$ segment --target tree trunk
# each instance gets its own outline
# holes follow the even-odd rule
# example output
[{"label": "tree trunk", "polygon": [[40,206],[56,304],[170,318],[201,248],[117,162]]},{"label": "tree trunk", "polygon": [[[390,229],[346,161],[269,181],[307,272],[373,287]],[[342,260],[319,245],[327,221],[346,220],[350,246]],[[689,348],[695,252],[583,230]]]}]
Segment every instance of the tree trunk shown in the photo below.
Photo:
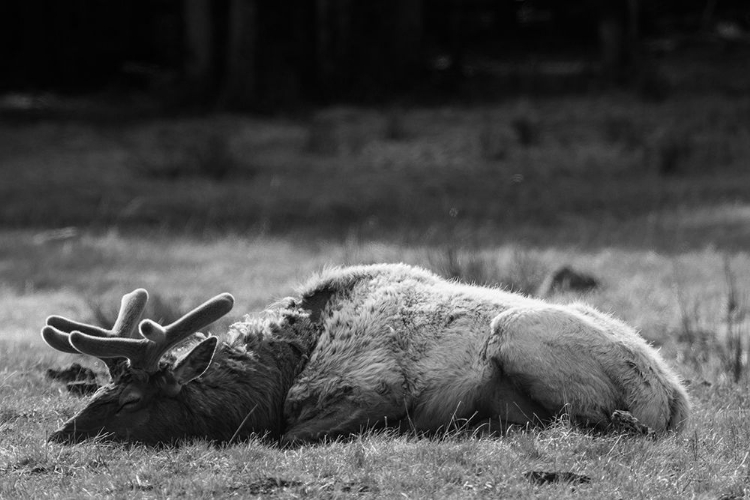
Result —
[{"label": "tree trunk", "polygon": [[393,14],[397,20],[394,39],[395,43],[394,58],[396,58],[396,69],[408,78],[416,73],[422,60],[423,25],[422,14],[422,0],[401,0],[397,5]]},{"label": "tree trunk", "polygon": [[639,34],[638,20],[639,14],[639,0],[600,0],[599,7],[599,36],[601,52],[601,61],[605,78],[615,81],[621,81],[627,78],[628,73],[634,72],[637,68],[639,60],[638,54]]},{"label": "tree trunk", "polygon": [[213,32],[211,8],[211,0],[184,0],[185,56],[184,69],[187,80],[190,99],[201,99],[207,97],[212,85],[214,67]]},{"label": "tree trunk", "polygon": [[618,15],[615,9],[606,8],[600,13],[599,24],[599,34],[601,54],[601,60],[603,71],[606,79],[617,80],[623,71],[624,60],[625,36],[624,24],[622,16]]},{"label": "tree trunk", "polygon": [[222,98],[224,104],[234,108],[247,108],[253,105],[256,100],[257,77],[256,72],[257,30],[257,6],[255,0],[230,0],[229,6],[226,73]]},{"label": "tree trunk", "polygon": [[639,21],[640,15],[640,0],[628,0],[628,23],[627,27],[628,45],[628,55],[629,63],[636,68],[640,66],[641,53],[640,48],[640,25]]},{"label": "tree trunk", "polygon": [[334,45],[331,18],[331,0],[316,0],[315,34],[316,80],[322,92],[333,78],[335,73],[336,63],[333,51]]},{"label": "tree trunk", "polygon": [[316,0],[316,69],[318,85],[322,94],[335,95],[346,86],[346,82],[351,79],[351,74],[354,69],[351,65],[351,57],[357,48],[356,35],[352,29],[353,17],[353,11],[357,4],[347,0]]},{"label": "tree trunk", "polygon": [[319,89],[323,95],[336,96],[343,94],[367,95],[388,93],[406,86],[417,72],[421,63],[423,35],[422,16],[422,0],[380,0],[376,2],[364,2],[357,0],[316,0],[315,32],[316,54],[316,72]]}]

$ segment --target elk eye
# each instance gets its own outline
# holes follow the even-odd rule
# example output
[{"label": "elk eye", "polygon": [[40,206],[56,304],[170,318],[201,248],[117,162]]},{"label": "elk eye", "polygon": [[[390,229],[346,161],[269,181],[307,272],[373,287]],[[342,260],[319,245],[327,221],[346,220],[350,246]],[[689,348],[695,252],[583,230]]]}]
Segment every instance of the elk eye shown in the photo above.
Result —
[{"label": "elk eye", "polygon": [[141,400],[141,396],[139,394],[131,393],[125,396],[121,401],[120,407],[117,412],[124,410],[133,410],[139,404]]}]

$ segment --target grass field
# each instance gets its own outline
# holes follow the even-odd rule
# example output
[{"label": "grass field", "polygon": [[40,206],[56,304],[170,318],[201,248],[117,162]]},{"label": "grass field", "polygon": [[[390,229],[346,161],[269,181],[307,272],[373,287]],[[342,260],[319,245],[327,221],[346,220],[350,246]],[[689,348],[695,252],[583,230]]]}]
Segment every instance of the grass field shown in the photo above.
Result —
[{"label": "grass field", "polygon": [[[255,496],[290,498],[742,498],[750,495],[750,452],[747,295],[750,276],[750,99],[736,97],[681,95],[656,104],[612,94],[600,97],[530,100],[479,107],[374,110],[339,108],[283,119],[220,116],[127,122],[44,121],[0,124],[0,458],[0,498],[137,498]],[[594,275],[602,285],[582,298],[638,327],[687,381],[695,414],[686,432],[654,441],[625,435],[594,436],[563,423],[544,431],[516,432],[499,439],[455,433],[437,438],[368,434],[351,440],[282,451],[257,441],[218,447],[202,442],[162,450],[91,442],[73,446],[46,444],[45,437],[86,402],[45,378],[45,370],[77,361],[104,371],[99,363],[46,348],[38,333],[47,315],[61,314],[90,321],[113,316],[121,295],[141,285],[159,299],[153,315],[185,310],[224,290],[238,299],[233,313],[215,330],[288,294],[308,275],[326,265],[401,261],[422,265],[454,277],[533,292],[547,273],[565,264]],[[588,483],[537,485],[523,475],[530,471],[571,472],[589,477]],[[550,300],[565,302],[581,298],[572,292],[554,294]]]}]

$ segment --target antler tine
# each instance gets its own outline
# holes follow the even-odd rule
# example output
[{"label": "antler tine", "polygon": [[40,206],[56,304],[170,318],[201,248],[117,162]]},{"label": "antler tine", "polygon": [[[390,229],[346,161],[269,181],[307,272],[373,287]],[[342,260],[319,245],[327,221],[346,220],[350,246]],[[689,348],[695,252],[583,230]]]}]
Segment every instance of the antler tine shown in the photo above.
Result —
[{"label": "antler tine", "polygon": [[145,339],[122,338],[118,337],[102,338],[92,336],[78,331],[73,331],[69,337],[69,342],[78,352],[94,356],[103,359],[122,357],[132,360],[138,358],[148,346],[149,341]]},{"label": "antler tine", "polygon": [[138,360],[131,359],[131,365],[142,368],[147,371],[156,371],[159,361],[164,353],[193,334],[224,316],[234,307],[234,297],[228,293],[223,293],[207,301],[186,314],[168,326],[163,327],[152,321],[148,320],[142,321],[139,327],[142,336],[150,341],[149,348],[144,354],[143,358]]},{"label": "antler tine", "polygon": [[59,351],[72,354],[80,354],[69,342],[69,333],[60,330],[49,324],[43,328],[41,332],[42,337],[47,344],[53,348]]},{"label": "antler tine", "polygon": [[112,330],[118,337],[127,338],[138,338],[136,331],[136,326],[140,320],[148,300],[148,292],[141,288],[123,296],[119,313]]},{"label": "antler tine", "polygon": [[[72,345],[70,341],[71,335],[75,332],[79,332],[88,336],[103,340],[121,337],[125,338],[134,337],[135,327],[140,319],[148,299],[148,293],[143,289],[138,289],[123,296],[120,309],[113,328],[109,330],[92,325],[71,320],[61,316],[51,316],[47,318],[47,325],[42,330],[41,334],[46,343],[59,351],[77,354],[81,352]],[[124,356],[123,354],[110,356],[99,356],[95,353],[87,352],[89,354],[99,357],[117,357]]]},{"label": "antler tine", "polygon": [[139,339],[129,338],[114,338],[102,339],[79,332],[73,332],[70,336],[70,344],[81,352],[103,358],[123,356],[130,360],[131,367],[149,372],[157,371],[159,361],[162,355],[172,347],[200,329],[212,323],[229,312],[233,306],[234,300],[230,294],[224,293],[211,299],[166,327],[161,326],[148,319],[141,321],[139,329],[143,338]]},{"label": "antler tine", "polygon": [[81,331],[93,336],[102,337],[107,337],[112,335],[112,331],[96,326],[79,322],[60,316],[49,316],[46,321],[46,324],[62,333],[68,334],[74,331]]}]

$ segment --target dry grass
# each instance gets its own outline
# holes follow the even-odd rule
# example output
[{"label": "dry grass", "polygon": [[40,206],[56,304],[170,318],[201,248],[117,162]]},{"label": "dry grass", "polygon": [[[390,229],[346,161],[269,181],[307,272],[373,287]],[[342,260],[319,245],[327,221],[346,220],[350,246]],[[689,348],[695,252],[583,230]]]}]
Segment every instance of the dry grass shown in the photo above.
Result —
[{"label": "dry grass", "polygon": [[[596,275],[606,284],[584,298],[640,327],[689,381],[695,405],[694,419],[685,433],[655,441],[623,436],[596,436],[572,429],[564,422],[548,430],[513,433],[503,438],[488,438],[459,432],[436,439],[370,434],[352,440],[282,451],[255,441],[219,448],[202,442],[162,450],[90,442],[70,447],[45,443],[45,436],[84,403],[66,393],[61,385],[44,380],[45,369],[77,361],[102,369],[96,362],[58,353],[44,346],[37,332],[47,314],[92,315],[88,303],[94,295],[116,305],[121,294],[141,284],[156,293],[179,290],[184,298],[172,300],[189,308],[217,291],[231,290],[238,298],[235,314],[263,309],[268,302],[287,294],[314,269],[341,262],[404,261],[429,265],[435,249],[384,243],[317,243],[261,238],[250,241],[228,237],[208,241],[192,238],[126,236],[115,232],[97,236],[83,233],[62,243],[44,241],[33,231],[4,232],[0,250],[5,259],[12,258],[17,271],[4,266],[0,317],[6,318],[0,373],[0,396],[4,402],[0,418],[0,470],[3,476],[0,497],[17,498],[66,497],[261,496],[325,498],[353,497],[466,498],[502,497],[583,498],[644,497],[675,498],[748,494],[750,434],[747,425],[748,374],[744,371],[739,384],[718,360],[721,351],[706,347],[711,362],[701,367],[685,358],[686,343],[680,339],[683,317],[674,285],[700,305],[701,323],[717,333],[725,327],[727,291],[724,254],[714,250],[670,256],[643,250],[581,251],[497,246],[465,253],[492,269],[548,268],[565,262]],[[534,485],[523,476],[528,471],[572,472],[590,477],[591,483]],[[736,286],[750,281],[750,256],[744,253],[731,256],[730,265]],[[579,297],[565,294],[554,297],[562,302]]]},{"label": "dry grass", "polygon": [[[412,498],[611,498],[615,497],[678,498],[695,495],[742,495],[746,490],[746,478],[727,462],[709,464],[708,448],[735,453],[722,442],[723,431],[700,433],[684,438],[672,438],[655,443],[619,437],[594,437],[569,431],[565,426],[532,435],[520,433],[498,440],[453,435],[438,441],[368,434],[348,443],[337,442],[287,451],[271,449],[253,441],[225,448],[196,443],[176,449],[154,450],[138,447],[91,445],[66,448],[17,450],[17,460],[6,470],[1,494],[6,497],[145,497],[187,496],[193,498],[240,496],[328,498],[356,497],[363,498],[405,497]],[[580,485],[556,484],[541,486],[531,484],[523,475],[530,470],[563,470],[586,474],[592,482]]]},{"label": "dry grass", "polygon": [[[745,168],[750,155],[749,100],[687,97],[647,104],[623,97],[507,103],[473,109],[324,110],[309,120],[254,119],[238,117],[172,120],[99,128],[79,123],[41,123],[0,128],[0,325],[0,498],[153,498],[158,497],[405,498],[739,498],[750,495],[750,455],[747,288],[750,278],[750,179]],[[533,293],[548,271],[567,265],[595,276],[602,285],[582,297],[571,291],[551,296],[561,302],[583,299],[637,326],[688,382],[696,409],[687,432],[655,441],[623,436],[597,436],[571,429],[565,422],[545,431],[519,432],[497,439],[458,433],[435,439],[369,434],[351,440],[282,451],[255,441],[220,447],[198,442],[167,450],[89,442],[74,446],[46,445],[45,436],[85,403],[44,379],[45,369],[77,361],[102,370],[97,362],[55,352],[44,345],[38,333],[48,314],[62,314],[89,321],[107,321],[122,294],[142,286],[163,300],[153,314],[167,316],[187,309],[220,292],[231,291],[238,299],[233,313],[215,330],[288,294],[312,272],[326,265],[400,261],[426,266],[452,278]],[[590,477],[590,483],[534,485],[523,476],[528,471],[572,472]]]}]

